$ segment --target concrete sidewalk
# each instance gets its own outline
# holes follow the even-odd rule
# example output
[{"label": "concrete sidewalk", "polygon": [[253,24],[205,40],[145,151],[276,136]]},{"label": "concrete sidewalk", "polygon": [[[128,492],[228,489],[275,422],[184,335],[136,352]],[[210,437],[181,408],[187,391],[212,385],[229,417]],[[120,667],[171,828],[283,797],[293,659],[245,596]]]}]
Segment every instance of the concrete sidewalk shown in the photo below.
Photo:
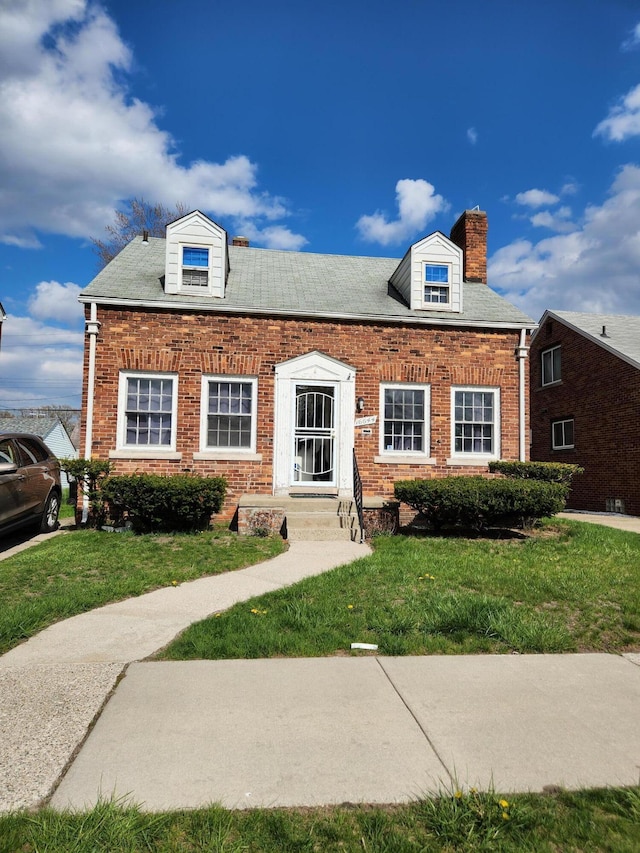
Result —
[{"label": "concrete sidewalk", "polygon": [[598,655],[534,655],[288,659],[133,663],[52,799],[54,808],[86,808],[100,797],[127,797],[149,811],[196,807],[218,802],[229,808],[404,802],[446,788],[472,786],[504,792],[539,791],[550,785],[571,788],[638,784],[640,769],[640,667],[622,656]]}]

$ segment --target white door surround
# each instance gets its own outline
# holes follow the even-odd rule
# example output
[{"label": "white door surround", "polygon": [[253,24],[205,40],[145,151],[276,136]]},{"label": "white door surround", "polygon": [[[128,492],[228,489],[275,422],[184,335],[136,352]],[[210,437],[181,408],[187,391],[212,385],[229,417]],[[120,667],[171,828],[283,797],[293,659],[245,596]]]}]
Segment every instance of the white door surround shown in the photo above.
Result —
[{"label": "white door surround", "polygon": [[351,496],[353,492],[352,456],[354,443],[355,369],[318,351],[314,351],[283,362],[275,366],[274,495],[288,494],[291,489],[302,488],[311,493],[336,492],[341,496]]}]

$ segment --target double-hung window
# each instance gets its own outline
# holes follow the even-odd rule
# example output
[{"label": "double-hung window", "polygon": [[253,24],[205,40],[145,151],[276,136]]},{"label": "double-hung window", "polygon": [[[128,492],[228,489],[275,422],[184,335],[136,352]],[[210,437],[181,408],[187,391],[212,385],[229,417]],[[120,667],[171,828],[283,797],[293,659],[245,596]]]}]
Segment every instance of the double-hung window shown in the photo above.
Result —
[{"label": "double-hung window", "polygon": [[122,373],[120,381],[119,428],[118,446],[122,448],[145,450],[175,450],[177,379],[175,375],[164,374]]},{"label": "double-hung window", "polygon": [[451,301],[451,267],[447,264],[426,263],[422,266],[424,270],[423,295],[424,304],[432,306],[448,306]]},{"label": "double-hung window", "polygon": [[182,286],[188,288],[208,288],[209,284],[209,249],[201,247],[185,247],[182,248]]},{"label": "double-hung window", "polygon": [[430,391],[429,386],[407,385],[381,385],[381,396],[382,425],[381,434],[381,454],[416,454],[427,455],[429,451],[429,413]]},{"label": "double-hung window", "polygon": [[564,419],[551,422],[552,432],[552,450],[572,449],[574,446],[574,419]]},{"label": "double-hung window", "polygon": [[542,386],[561,381],[561,347],[558,345],[542,351],[541,356]]},{"label": "double-hung window", "polygon": [[201,450],[206,451],[224,451],[255,452],[256,444],[256,398],[257,382],[256,378],[219,376],[220,377],[203,377],[203,408]]},{"label": "double-hung window", "polygon": [[499,456],[499,426],[500,422],[499,407],[499,389],[471,387],[452,389],[452,443],[454,456],[472,458],[488,457],[493,458]]}]

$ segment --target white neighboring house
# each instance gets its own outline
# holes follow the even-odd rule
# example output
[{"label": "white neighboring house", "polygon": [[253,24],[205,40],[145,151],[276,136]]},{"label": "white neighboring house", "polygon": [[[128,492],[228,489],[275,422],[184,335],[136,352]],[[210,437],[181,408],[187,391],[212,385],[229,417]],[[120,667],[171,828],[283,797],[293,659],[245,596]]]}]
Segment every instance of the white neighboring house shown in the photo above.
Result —
[{"label": "white neighboring house", "polygon": [[[0,433],[30,433],[40,437],[58,458],[78,458],[78,451],[74,446],[65,427],[59,418],[54,416],[46,417],[16,417],[0,419]],[[68,486],[68,479],[65,473],[61,471],[61,484],[64,489]]]}]

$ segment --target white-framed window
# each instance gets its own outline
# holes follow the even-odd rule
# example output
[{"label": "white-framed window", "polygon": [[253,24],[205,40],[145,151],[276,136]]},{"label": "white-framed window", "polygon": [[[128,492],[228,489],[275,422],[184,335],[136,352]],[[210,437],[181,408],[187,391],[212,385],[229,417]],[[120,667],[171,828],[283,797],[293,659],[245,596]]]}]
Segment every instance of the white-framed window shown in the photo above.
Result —
[{"label": "white-framed window", "polygon": [[176,374],[156,373],[128,372],[122,371],[120,377],[118,419],[118,449],[174,451],[176,444],[177,395],[178,378]]},{"label": "white-framed window", "polygon": [[561,346],[558,345],[542,351],[541,356],[542,386],[561,381]]},{"label": "white-framed window", "polygon": [[453,387],[451,391],[452,421],[452,451],[454,457],[482,460],[497,458],[500,452],[500,389],[472,386]]},{"label": "white-framed window", "polygon": [[430,409],[430,386],[411,384],[382,384],[380,388],[380,406],[381,416],[380,439],[380,451],[382,455],[414,455],[427,456],[430,449],[429,427]]},{"label": "white-framed window", "polygon": [[257,402],[257,381],[256,377],[236,376],[203,376],[202,385],[201,451],[226,451],[256,453]]},{"label": "white-framed window", "polygon": [[451,264],[435,263],[425,262],[423,265],[423,304],[435,307],[439,306],[446,307],[450,305],[451,301]]},{"label": "white-framed window", "polygon": [[574,419],[569,418],[565,419],[552,421],[551,428],[552,450],[570,449],[574,448]]},{"label": "white-framed window", "polygon": [[196,246],[182,246],[181,282],[182,287],[195,290],[208,289],[209,285],[209,257],[210,253],[209,248]]}]

